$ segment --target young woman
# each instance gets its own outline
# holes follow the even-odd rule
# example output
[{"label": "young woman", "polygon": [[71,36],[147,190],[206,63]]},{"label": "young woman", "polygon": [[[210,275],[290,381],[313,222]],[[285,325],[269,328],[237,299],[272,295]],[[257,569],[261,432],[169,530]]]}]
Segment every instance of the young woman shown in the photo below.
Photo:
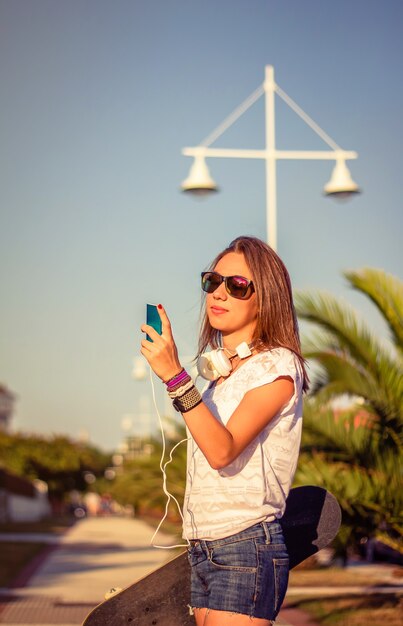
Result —
[{"label": "young woman", "polygon": [[204,363],[200,368],[212,381],[201,396],[180,363],[169,320],[162,305],[158,306],[162,324],[162,334],[158,335],[149,325],[141,326],[153,341],[142,340],[141,351],[156,374],[165,382],[176,409],[182,413],[189,433],[187,480],[184,507],[184,537],[190,541],[189,556],[191,567],[191,602],[197,626],[238,626],[254,624],[266,626],[274,621],[284,598],[288,582],[288,555],[279,521],[284,513],[286,500],[296,467],[301,435],[302,413],[302,393],[309,387],[301,351],[288,271],[277,254],[261,240],[251,237],[239,237],[217,256],[207,272],[202,273],[202,289],[207,292],[199,343],[199,365],[205,357],[201,356],[210,345],[218,372]]}]

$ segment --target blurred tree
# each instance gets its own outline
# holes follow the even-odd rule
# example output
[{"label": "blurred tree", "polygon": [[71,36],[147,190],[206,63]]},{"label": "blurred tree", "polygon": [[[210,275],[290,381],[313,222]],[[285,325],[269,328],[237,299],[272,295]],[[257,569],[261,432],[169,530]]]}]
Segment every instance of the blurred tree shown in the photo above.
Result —
[{"label": "blurred tree", "polygon": [[[403,284],[396,278],[376,269],[365,269],[358,272],[345,272],[346,276],[352,286],[370,298],[384,318],[389,330],[390,340],[388,344],[376,338],[364,324],[359,322],[353,308],[330,295],[301,293],[296,296],[296,307],[299,318],[315,324],[319,329],[304,346],[304,356],[318,365],[310,396],[304,406],[304,431],[299,465],[296,478],[298,484],[319,484],[330,490],[338,499],[343,511],[343,527],[339,538],[345,547],[363,536],[378,538],[396,549],[402,550],[401,538],[403,533],[401,476],[403,384],[402,367],[403,341]],[[335,410],[335,400],[350,400],[349,410]]]},{"label": "blurred tree", "polygon": [[62,498],[65,493],[74,489],[81,491],[87,488],[85,473],[89,472],[97,476],[103,475],[104,470],[110,463],[110,455],[105,453],[90,445],[76,442],[65,436],[58,435],[48,438],[39,435],[11,434],[0,433],[0,466],[16,474],[32,480],[38,478],[48,483],[50,497]]},{"label": "blurred tree", "polygon": [[[175,424],[175,435],[167,441],[164,459],[161,463],[162,447],[161,442],[155,439],[151,441],[153,452],[149,455],[140,455],[133,459],[126,460],[123,465],[123,470],[108,487],[108,491],[117,502],[123,505],[129,504],[133,506],[136,512],[156,516],[163,514],[167,501],[167,497],[163,489],[163,479],[161,467],[165,465],[167,476],[166,486],[168,490],[178,501],[182,508],[183,501],[186,471],[186,446],[185,442],[173,449],[181,441],[186,439],[185,427]],[[171,498],[169,505],[169,512],[168,519],[175,522],[180,521],[180,516],[176,505]],[[98,485],[97,489],[103,489],[106,485]],[[172,449],[172,456],[169,455]]]}]

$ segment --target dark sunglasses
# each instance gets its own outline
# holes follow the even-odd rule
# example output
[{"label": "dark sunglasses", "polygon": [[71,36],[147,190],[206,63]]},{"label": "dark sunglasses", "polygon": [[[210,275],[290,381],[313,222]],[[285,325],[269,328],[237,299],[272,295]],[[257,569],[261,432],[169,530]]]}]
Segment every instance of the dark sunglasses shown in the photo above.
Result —
[{"label": "dark sunglasses", "polygon": [[248,299],[254,291],[254,287],[253,282],[241,276],[225,276],[213,271],[201,272],[201,285],[203,290],[208,293],[212,293],[224,282],[227,293],[233,297],[239,299]]}]

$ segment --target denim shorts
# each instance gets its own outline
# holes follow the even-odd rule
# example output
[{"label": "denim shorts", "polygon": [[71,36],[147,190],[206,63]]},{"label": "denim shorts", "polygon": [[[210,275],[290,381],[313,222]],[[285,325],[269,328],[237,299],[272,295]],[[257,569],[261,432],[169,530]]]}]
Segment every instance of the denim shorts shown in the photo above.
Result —
[{"label": "denim shorts", "polygon": [[188,549],[188,556],[191,567],[191,608],[205,608],[243,614],[253,617],[274,620],[278,614],[285,595],[288,583],[289,565],[288,554],[280,523],[275,522],[261,522],[239,533],[222,539],[209,541],[203,540],[192,540]]}]

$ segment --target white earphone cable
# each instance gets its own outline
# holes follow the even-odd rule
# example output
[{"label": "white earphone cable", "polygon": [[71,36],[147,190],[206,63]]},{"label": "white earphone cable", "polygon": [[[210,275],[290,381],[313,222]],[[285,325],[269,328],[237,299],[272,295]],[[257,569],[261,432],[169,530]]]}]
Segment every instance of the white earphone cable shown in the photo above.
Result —
[{"label": "white earphone cable", "polygon": [[[160,461],[160,467],[163,478],[163,490],[167,498],[164,515],[157,527],[150,541],[150,543],[153,547],[161,549],[170,549],[180,547],[187,547],[191,544],[186,534],[184,520],[180,505],[175,496],[168,491],[167,486],[167,482],[166,467],[173,459],[172,455],[175,449],[181,444],[189,440],[188,438],[184,439],[179,442],[171,449],[168,460],[163,464],[165,456],[166,447],[166,443],[162,420],[158,407],[155,394],[155,390],[152,370],[150,366],[150,377],[153,401],[156,412],[158,416],[162,439],[162,449]],[[154,540],[167,516],[169,505],[171,499],[175,502],[183,524],[183,530],[186,542],[186,544],[179,544],[167,546],[162,546],[154,544]]]}]

